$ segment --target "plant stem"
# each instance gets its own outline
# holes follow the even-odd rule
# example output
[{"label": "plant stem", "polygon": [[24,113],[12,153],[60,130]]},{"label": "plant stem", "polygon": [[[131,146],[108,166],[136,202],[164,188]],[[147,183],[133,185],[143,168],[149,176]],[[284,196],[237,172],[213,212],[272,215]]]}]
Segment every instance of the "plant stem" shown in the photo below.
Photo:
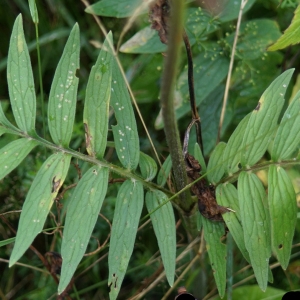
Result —
[{"label": "plant stem", "polygon": [[[172,162],[175,183],[177,190],[183,189],[187,184],[187,178],[181,143],[175,115],[174,104],[174,89],[178,66],[179,55],[181,46],[183,26],[183,17],[184,5],[183,1],[173,1],[172,4],[170,22],[170,33],[168,37],[168,48],[164,66],[164,70],[162,79],[161,96],[160,94],[161,99],[162,113],[164,124],[164,128]],[[180,194],[180,201],[176,200],[178,205],[184,212],[189,213],[194,205],[190,196],[189,190]]]},{"label": "plant stem", "polygon": [[217,144],[220,140],[222,127],[223,125],[225,114],[226,106],[228,98],[230,84],[233,67],[234,60],[236,47],[239,33],[242,16],[244,8],[248,1],[249,0],[241,0],[241,2],[239,14],[236,27],[236,31],[233,44],[232,49],[229,67],[228,74],[226,82],[225,91],[224,95],[222,108],[220,118],[218,131]]}]

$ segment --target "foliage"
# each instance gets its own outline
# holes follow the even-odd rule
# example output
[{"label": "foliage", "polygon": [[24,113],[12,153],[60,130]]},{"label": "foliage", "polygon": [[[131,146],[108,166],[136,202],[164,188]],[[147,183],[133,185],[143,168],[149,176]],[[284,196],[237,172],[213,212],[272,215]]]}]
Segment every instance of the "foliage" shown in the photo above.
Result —
[{"label": "foliage", "polygon": [[[31,46],[26,44],[22,13],[17,16],[12,29],[7,60],[7,81],[10,100],[0,105],[0,128],[1,196],[4,200],[1,213],[3,241],[1,250],[9,259],[10,267],[21,261],[36,268],[36,272],[45,272],[38,261],[26,252],[28,248],[35,252],[53,278],[43,276],[31,298],[48,298],[57,291],[64,297],[77,297],[97,288],[100,297],[108,298],[103,285],[109,286],[109,299],[135,297],[139,300],[145,293],[154,298],[161,298],[171,292],[166,284],[154,290],[154,285],[166,278],[169,285],[185,285],[199,298],[207,299],[216,294],[215,285],[221,298],[228,292],[228,298],[237,299],[241,288],[230,294],[232,283],[226,281],[226,268],[230,239],[226,240],[226,227],[231,234],[239,251],[233,267],[237,270],[246,264],[251,264],[259,288],[271,296],[299,286],[282,284],[279,291],[268,287],[275,263],[292,274],[290,259],[298,256],[292,249],[300,235],[297,220],[297,194],[300,187],[294,184],[299,175],[300,92],[296,91],[290,99],[289,84],[294,81],[292,67],[297,67],[297,52],[292,47],[293,59],[285,59],[281,52],[267,53],[265,48],[280,37],[278,23],[268,18],[256,18],[256,12],[265,8],[266,2],[249,1],[245,9],[236,51],[229,101],[221,134],[222,142],[216,144],[225,80],[227,76],[235,33],[233,29],[239,10],[234,1],[229,1],[218,11],[200,8],[191,0],[187,9],[185,25],[193,49],[196,102],[202,122],[204,154],[195,142],[195,133],[191,133],[189,150],[202,165],[201,178],[216,187],[217,203],[234,210],[223,215],[224,222],[212,222],[197,213],[197,199],[192,198],[190,211],[183,211],[178,199],[195,181],[178,191],[170,172],[173,163],[169,155],[161,165],[159,152],[167,156],[165,137],[159,130],[165,126],[157,102],[162,63],[161,52],[167,50],[153,30],[147,25],[146,6],[139,1],[124,1],[102,0],[87,8],[85,18],[90,19],[90,13],[106,17],[100,25],[105,36],[99,53],[86,43],[87,37],[78,23],[65,19],[71,30],[55,29],[55,38],[47,38],[47,32],[39,38],[41,48],[44,38],[49,42],[68,35],[61,56],[56,49],[57,67],[53,70],[54,60],[37,71],[31,59]],[[180,132],[184,132],[188,123],[190,110],[186,60],[182,58],[175,94],[175,110]],[[36,26],[43,21],[44,10],[29,0],[30,8],[18,1],[27,21],[30,15]],[[34,79],[43,73],[48,88],[47,117],[43,114],[43,83]],[[297,7],[292,24],[283,36],[296,32],[295,26],[299,12]],[[62,265],[51,260],[52,250],[61,253]],[[197,268],[193,271],[186,254],[195,255]],[[272,10],[273,15],[281,16],[286,8],[280,7]],[[214,276],[215,282],[199,287],[200,277],[208,282]],[[78,61],[87,62],[86,53],[90,53],[87,65],[80,71]],[[281,49],[298,41],[288,39],[288,43],[269,50]],[[85,43],[83,57],[79,60],[81,41]],[[148,137],[144,136],[141,123],[147,124]],[[209,260],[200,266],[199,259],[204,258],[207,252]],[[83,276],[80,272],[88,272],[88,280],[77,280]],[[290,67],[281,74],[278,64]],[[260,295],[256,285],[249,294]],[[126,24],[116,18],[131,17]],[[36,243],[42,235],[45,239],[42,246]],[[130,280],[134,284],[131,292],[126,286]],[[196,225],[203,233],[200,243],[197,230]],[[30,290],[24,289],[19,295],[23,298]],[[21,216],[13,217],[21,205]],[[108,255],[108,263],[97,263]],[[117,28],[107,33],[104,26]],[[235,280],[243,280],[243,274],[237,274]],[[274,286],[282,279],[274,276]],[[161,255],[151,258],[158,248]],[[4,271],[10,274],[20,266]],[[14,240],[14,228],[18,222],[18,229]],[[18,271],[18,278],[27,272],[22,270]],[[92,36],[98,30],[92,25]],[[140,117],[136,121],[134,107]],[[53,230],[52,235],[45,238],[47,232]],[[67,11],[72,9],[56,3]],[[277,1],[267,1],[271,7]],[[55,75],[49,80],[48,71]],[[187,281],[181,278],[187,272]],[[48,57],[42,53],[42,61]],[[15,200],[25,199],[23,204]],[[179,278],[174,283],[175,273]],[[125,34],[127,41],[121,42]],[[59,281],[58,288],[53,284]],[[146,261],[150,268],[144,266]]]}]

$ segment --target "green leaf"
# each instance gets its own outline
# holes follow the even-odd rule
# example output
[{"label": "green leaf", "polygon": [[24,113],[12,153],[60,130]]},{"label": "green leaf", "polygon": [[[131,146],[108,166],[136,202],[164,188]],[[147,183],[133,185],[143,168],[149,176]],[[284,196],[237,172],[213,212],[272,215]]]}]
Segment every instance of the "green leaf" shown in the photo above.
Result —
[{"label": "green leaf", "polygon": [[29,139],[25,138],[21,138],[9,143],[4,147],[0,149],[0,179],[4,178],[9,173],[18,166],[34,147],[38,144],[36,141]]},{"label": "green leaf", "polygon": [[140,157],[139,164],[142,176],[146,181],[150,181],[156,176],[157,172],[157,165],[155,161],[149,156],[141,152],[140,155]]},{"label": "green leaf", "polygon": [[290,257],[293,238],[297,219],[297,204],[296,197],[292,182],[284,170],[279,166],[272,165],[269,169],[268,178],[268,198],[271,221],[271,231],[272,247],[284,271],[288,266]]},{"label": "green leaf", "polygon": [[48,214],[55,199],[59,189],[62,185],[66,176],[70,164],[71,156],[60,152],[52,155],[45,161],[36,176],[32,184],[25,200],[19,222],[15,245],[10,258],[9,266],[12,266],[24,253],[31,244],[35,238],[42,230]]},{"label": "green leaf", "polygon": [[139,31],[122,45],[120,48],[120,51],[126,53],[157,53],[166,52],[167,48],[167,46],[161,42],[158,35],[156,31],[152,29],[148,26]]},{"label": "green leaf", "polygon": [[36,101],[33,76],[32,71],[29,54],[24,35],[21,15],[19,15],[14,24],[13,30],[11,35],[7,66],[7,76],[10,99],[14,116],[17,124],[20,129],[25,132],[31,134],[35,132]]},{"label": "green leaf", "polygon": [[73,193],[68,207],[64,229],[61,251],[63,261],[60,280],[58,289],[58,293],[63,292],[71,280],[74,273],[85,252],[93,230],[95,225],[107,191],[109,169],[96,166],[89,169],[80,180]]},{"label": "green leaf", "polygon": [[213,222],[205,218],[201,215],[202,222],[204,231],[204,238],[206,242],[206,247],[209,257],[215,280],[218,290],[220,296],[222,299],[225,293],[226,281],[226,245],[221,242],[221,238],[225,235],[225,230],[223,222]]},{"label": "green leaf", "polygon": [[[121,18],[123,18],[131,16],[138,7],[138,6],[142,4],[142,0],[101,0],[103,1],[99,1],[92,5],[87,8],[86,8],[85,12],[102,16]],[[143,13],[146,11],[142,11],[139,13]]]},{"label": "green leaf", "polygon": [[224,173],[223,153],[226,146],[226,143],[222,142],[220,142],[215,148],[212,153],[208,163],[207,172],[207,178],[209,182],[215,184],[220,181],[224,174]]},{"label": "green leaf", "polygon": [[204,40],[207,35],[215,31],[219,28],[218,23],[219,25],[219,22],[211,13],[206,10],[199,7],[195,8],[187,8],[185,13],[187,18],[186,20],[185,29],[189,39],[191,45],[198,41]]},{"label": "green leaf", "polygon": [[[223,2],[222,5],[218,6],[222,9],[219,9],[219,15],[217,16],[219,21],[224,22],[222,23],[227,22],[238,18],[238,15],[240,10],[240,6],[241,2],[239,1],[233,0],[230,0]],[[248,0],[246,5],[243,11],[243,13],[247,12],[252,6],[254,4],[255,0]]]},{"label": "green leaf", "polygon": [[10,129],[10,130],[19,132],[19,129],[17,128],[13,125],[11,123],[6,117],[3,111],[3,109],[1,103],[0,104],[0,124],[1,124],[8,129]]},{"label": "green leaf", "polygon": [[219,204],[225,207],[228,207],[234,210],[236,212],[229,212],[222,215],[223,218],[235,242],[246,260],[250,262],[249,254],[245,246],[243,229],[240,222],[240,210],[238,202],[238,193],[235,187],[231,183],[222,184],[217,186],[216,193],[216,197],[218,204]]},{"label": "green leaf", "polygon": [[242,146],[242,142],[244,137],[244,133],[245,131],[251,115],[249,112],[248,116],[247,114],[238,125],[230,137],[223,153],[223,159],[225,166],[225,172],[230,175],[231,175],[239,170],[239,166],[238,166],[241,160],[242,150],[243,152]]},{"label": "green leaf", "polygon": [[30,11],[33,22],[33,23],[37,24],[39,23],[38,14],[38,13],[35,0],[28,0],[29,4]]},{"label": "green leaf", "polygon": [[143,187],[141,182],[127,180],[122,185],[118,193],[115,210],[110,241],[110,246],[108,258],[109,270],[109,274],[108,285],[110,289],[109,295],[111,300],[116,299],[122,284],[133,249],[141,213],[143,206]]},{"label": "green leaf", "polygon": [[133,170],[137,167],[139,160],[140,151],[139,146],[139,138],[134,114],[129,93],[127,87],[116,60],[114,60],[112,64],[113,68],[112,70],[111,97],[111,106],[113,107],[116,119],[117,119],[117,125],[112,126],[115,144],[115,148],[119,159],[123,166],[127,169]]},{"label": "green leaf", "polygon": [[207,169],[205,161],[200,147],[198,143],[195,143],[194,148],[194,156],[198,161],[201,167],[201,172],[199,173],[204,174],[207,172]]},{"label": "green leaf", "polygon": [[67,148],[71,139],[75,114],[77,95],[78,79],[76,76],[76,70],[79,69],[79,54],[80,50],[79,29],[78,24],[75,24],[71,32],[65,47],[61,58],[56,69],[51,88],[49,97],[48,112],[48,124],[50,133],[53,140],[56,144]]},{"label": "green leaf", "polygon": [[150,216],[153,227],[157,240],[168,282],[171,287],[174,282],[175,269],[176,263],[176,229],[175,222],[174,213],[171,202],[168,202],[155,211],[156,212],[150,213],[169,198],[162,192],[157,190],[147,192],[146,197],[146,206]]},{"label": "green leaf", "polygon": [[107,36],[102,49],[95,64],[92,68],[89,78],[86,93],[84,111],[84,120],[86,135],[87,152],[92,156],[96,156],[102,159],[106,148],[108,128],[109,103],[111,94],[112,62],[112,52],[111,48],[112,42],[112,33],[110,32]]},{"label": "green leaf", "polygon": [[299,5],[296,10],[294,14],[295,14],[291,24],[285,31],[283,35],[272,45],[266,50],[270,51],[274,51],[288,47],[288,46],[298,44],[300,41],[300,5]]},{"label": "green leaf", "polygon": [[13,243],[15,240],[15,238],[11,238],[1,241],[0,242],[0,247],[2,247],[9,244]]},{"label": "green leaf", "polygon": [[283,160],[289,158],[293,153],[299,145],[300,135],[300,92],[298,92],[293,99],[291,103],[285,112],[277,131],[272,148],[271,157],[272,155],[272,160],[277,161]]},{"label": "green leaf", "polygon": [[[239,59],[248,60],[261,59],[263,64],[265,52],[266,54],[266,47],[276,40],[280,35],[280,31],[277,22],[269,19],[258,19],[249,21],[245,22],[242,22],[239,34],[238,42],[236,48],[236,55]],[[235,35],[235,32],[226,38],[226,40],[229,46],[232,47]]]},{"label": "green leaf", "polygon": [[269,259],[271,255],[270,221],[270,219],[267,204],[267,197],[263,185],[256,175],[252,173],[243,172],[240,173],[238,181],[238,194],[241,216],[242,225],[244,230],[244,234],[245,246],[249,253],[251,263],[258,283],[261,289],[265,291],[267,287],[269,267]]},{"label": "green leaf", "polygon": [[170,155],[168,155],[161,168],[158,174],[157,179],[157,184],[161,186],[164,186],[166,183],[168,178],[171,171],[172,165],[172,163]]},{"label": "green leaf", "polygon": [[288,84],[295,69],[291,69],[286,71],[273,81],[261,97],[256,108],[252,112],[245,131],[242,146],[243,150],[241,162],[242,165],[248,167],[254,165],[264,154],[268,146],[270,140],[276,129],[278,119],[284,103],[284,97]]}]

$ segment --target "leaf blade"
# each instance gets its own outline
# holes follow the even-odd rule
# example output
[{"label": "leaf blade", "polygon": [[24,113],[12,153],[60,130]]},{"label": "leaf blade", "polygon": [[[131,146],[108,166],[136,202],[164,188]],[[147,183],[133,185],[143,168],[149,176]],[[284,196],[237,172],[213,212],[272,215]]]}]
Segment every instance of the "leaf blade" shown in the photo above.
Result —
[{"label": "leaf blade", "polygon": [[85,252],[91,235],[95,225],[106,194],[109,174],[108,169],[96,166],[89,169],[80,180],[74,191],[73,196],[69,204],[64,228],[64,232],[61,250],[63,261],[60,280],[58,288],[58,293],[63,292],[69,283],[75,271]]},{"label": "leaf blade", "polygon": [[110,288],[110,292],[109,293],[110,299],[116,299],[120,289],[133,249],[135,239],[138,227],[138,225],[143,205],[143,187],[141,183],[127,180],[122,185],[118,193],[114,216],[112,227],[112,232],[110,242],[110,248],[108,257],[109,271],[109,277],[108,284]]},{"label": "leaf blade", "polygon": [[286,159],[290,157],[290,156],[295,150],[299,144],[300,136],[300,92],[298,92],[293,99],[292,102],[287,109],[283,116],[280,124],[277,131],[272,148],[271,154],[272,160],[277,161]]},{"label": "leaf blade", "polygon": [[112,43],[112,33],[110,32],[106,38],[102,49],[100,52],[96,62],[91,71],[88,82],[85,101],[84,111],[83,115],[86,133],[87,137],[86,136],[87,151],[92,156],[96,156],[102,159],[106,148],[107,140],[108,126],[109,104],[111,95],[112,59],[112,54],[110,46]]},{"label": "leaf blade", "polygon": [[240,173],[238,180],[238,195],[241,214],[241,218],[244,234],[245,245],[248,252],[253,269],[258,283],[263,292],[267,287],[269,268],[269,259],[271,255],[270,223],[268,212],[267,210],[266,195],[264,188],[261,182],[255,174],[248,173],[244,171]]},{"label": "leaf blade", "polygon": [[37,234],[41,232],[54,200],[55,199],[59,189],[63,183],[69,167],[71,156],[63,153],[58,153],[50,156],[44,163],[38,172],[32,184],[25,200],[19,222],[15,245],[10,258],[9,266],[12,266],[24,253],[33,241]]},{"label": "leaf blade", "polygon": [[279,166],[272,165],[269,169],[268,178],[268,199],[271,219],[271,232],[272,248],[284,270],[288,267],[291,251],[292,244],[297,218],[297,205],[295,192],[290,179],[284,169]]},{"label": "leaf blade", "polygon": [[139,164],[142,175],[142,176],[146,181],[150,181],[156,176],[157,172],[157,165],[155,161],[150,156],[145,154],[146,153],[141,152],[140,155],[140,157]]},{"label": "leaf blade", "polygon": [[208,163],[207,170],[207,178],[210,183],[216,184],[223,177],[225,170],[224,171],[223,155],[222,155],[226,146],[226,143],[222,142],[220,142],[215,148],[212,153]]},{"label": "leaf blade", "polygon": [[128,90],[124,79],[119,68],[117,61],[114,58],[112,65],[112,77],[111,100],[111,105],[113,108],[117,122],[117,125],[112,126],[113,133],[115,144],[115,148],[119,159],[122,164],[126,169],[133,170],[137,167],[139,160],[140,151],[139,146],[139,139],[136,122]]},{"label": "leaf blade", "polygon": [[72,30],[65,46],[61,57],[56,69],[55,74],[53,79],[49,96],[48,113],[48,123],[50,134],[55,144],[60,145],[64,147],[68,147],[71,139],[75,114],[77,95],[77,91],[79,79],[76,76],[76,70],[79,69],[79,55],[80,47],[79,28],[78,24],[75,24]]},{"label": "leaf blade", "polygon": [[291,69],[286,71],[274,80],[261,97],[256,108],[252,112],[244,134],[243,143],[242,141],[243,152],[241,161],[242,165],[248,167],[253,165],[262,157],[266,150],[269,142],[276,129],[278,118],[284,103],[284,96],[288,84],[295,69]]},{"label": "leaf blade", "polygon": [[22,22],[22,17],[20,14],[16,19],[11,36],[8,56],[7,69],[7,74],[8,86],[12,109],[18,127],[23,131],[27,133],[35,133],[35,128],[36,104],[36,99],[34,87],[34,83],[32,69],[28,50],[24,35],[24,32]]},{"label": "leaf blade", "polygon": [[23,160],[29,153],[38,143],[36,141],[25,138],[22,138],[15,141],[11,142],[4,147],[0,149],[0,164],[2,167],[0,170],[0,180],[3,178],[19,165]]},{"label": "leaf blade", "polygon": [[159,190],[147,192],[145,201],[148,212],[149,212],[153,227],[157,240],[167,278],[169,285],[172,286],[174,282],[174,278],[176,263],[176,230],[174,214],[171,202],[168,202],[159,208],[159,209],[152,213],[150,213],[169,198]]},{"label": "leaf blade", "polygon": [[225,293],[226,281],[226,245],[221,242],[221,238],[225,233],[224,225],[220,222],[212,222],[201,215],[201,218],[204,231],[204,238],[206,242],[206,246],[213,271],[213,273],[218,290],[220,296],[222,299]]}]

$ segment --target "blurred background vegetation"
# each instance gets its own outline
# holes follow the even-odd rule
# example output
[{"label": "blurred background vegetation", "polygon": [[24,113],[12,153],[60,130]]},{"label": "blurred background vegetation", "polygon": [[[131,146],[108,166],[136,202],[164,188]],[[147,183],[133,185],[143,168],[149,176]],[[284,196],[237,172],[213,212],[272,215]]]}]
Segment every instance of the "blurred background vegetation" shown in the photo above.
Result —
[{"label": "blurred background vegetation", "polygon": [[[285,70],[292,67],[296,69],[293,81],[298,88],[297,77],[300,65],[299,46],[290,47],[282,51],[266,52],[266,46],[275,41],[290,24],[299,1],[259,0],[253,1],[244,15],[238,44],[225,121],[221,139],[226,141],[242,118],[255,107],[260,95],[275,78]],[[205,154],[208,155],[215,146],[221,106],[231,49],[235,30],[236,16],[230,16],[230,12],[239,1],[229,1],[229,13],[224,12],[222,17],[216,16],[216,5],[223,1],[191,1],[186,18],[191,30],[190,36],[194,58],[196,94],[201,102],[199,110],[203,123]],[[36,0],[39,16],[39,35],[41,50],[43,86],[46,104],[55,70],[71,28],[77,22],[80,28],[81,46],[77,111],[71,148],[85,152],[85,144],[82,118],[85,90],[89,73],[96,59],[104,37],[91,14],[84,13],[85,4],[78,0]],[[160,109],[159,101],[160,83],[164,58],[161,52],[157,52],[152,45],[144,54],[119,52],[120,59],[154,144],[162,160],[169,154],[159,115]],[[0,299],[54,299],[57,286],[34,253],[29,249],[20,261],[21,265],[16,265],[9,269],[7,261],[12,249],[12,244],[0,248]],[[22,12],[25,34],[29,49],[36,84],[37,102],[37,129],[39,134],[43,134],[40,102],[41,90],[39,85],[35,30],[26,0],[1,0],[0,15],[1,40],[0,45],[0,102],[9,119],[13,120],[9,106],[9,98],[6,77],[6,59],[8,52],[10,36],[14,21],[18,14]],[[138,232],[135,249],[118,299],[127,299],[137,294],[154,281],[163,270],[156,240],[150,223],[145,223]],[[28,190],[35,175],[47,156],[46,149],[36,148],[18,168],[0,182],[0,212],[16,230],[20,211]],[[76,274],[75,288],[71,297],[75,299],[108,299],[107,279],[108,275],[107,258],[108,249],[104,248],[101,252],[84,258]],[[212,272],[206,252],[199,263],[186,274],[181,283],[199,299],[209,299],[217,294]],[[270,286],[285,291],[299,289],[300,265],[299,249],[300,227],[298,223],[296,230],[293,254],[289,268],[285,271],[276,266],[276,259],[272,258],[274,282]],[[248,293],[258,296],[252,270],[234,246],[233,282],[236,286],[253,285],[253,289],[247,288]],[[49,251],[59,251],[61,240],[60,231],[53,234],[39,234],[33,245],[43,254]],[[107,31],[113,31],[115,46],[128,19],[101,16],[101,20]],[[100,217],[87,251],[94,251],[97,247],[97,238],[102,244],[109,234],[111,226]],[[187,101],[186,57],[182,48],[181,68],[177,88],[179,102],[184,105]],[[110,187],[101,212],[108,220],[112,220],[118,184]],[[142,14],[134,22],[123,38],[123,42],[127,41],[143,28],[150,25],[148,14]],[[177,230],[177,256],[184,251],[190,242],[178,217]],[[167,282],[163,279],[143,299],[160,299],[169,289]],[[154,155],[141,123],[137,118],[142,152]],[[181,136],[190,121],[190,112],[184,109],[178,112]],[[16,236],[11,228],[1,219],[0,224],[0,238],[4,240]],[[55,228],[57,219],[57,209],[55,204],[44,228]],[[178,262],[176,275],[179,276],[193,256],[192,252]],[[70,170],[65,185],[77,182],[78,172],[74,165]],[[294,168],[288,171],[294,180],[296,191],[299,192],[299,169]],[[15,137],[5,134],[0,139],[1,148]],[[195,13],[199,5],[207,5],[198,20]],[[107,152],[106,159],[115,163],[115,153]],[[60,203],[65,204],[73,190],[69,190]],[[204,28],[200,33],[191,29],[200,24]],[[78,163],[82,172],[88,167],[85,163],[74,161]],[[270,295],[277,295],[281,291],[270,290]],[[289,87],[288,95],[292,94],[293,85]],[[50,138],[46,127],[46,139]],[[126,52],[140,52],[134,49]],[[168,299],[176,295],[174,291]],[[271,299],[282,299],[278,296]]]}]

